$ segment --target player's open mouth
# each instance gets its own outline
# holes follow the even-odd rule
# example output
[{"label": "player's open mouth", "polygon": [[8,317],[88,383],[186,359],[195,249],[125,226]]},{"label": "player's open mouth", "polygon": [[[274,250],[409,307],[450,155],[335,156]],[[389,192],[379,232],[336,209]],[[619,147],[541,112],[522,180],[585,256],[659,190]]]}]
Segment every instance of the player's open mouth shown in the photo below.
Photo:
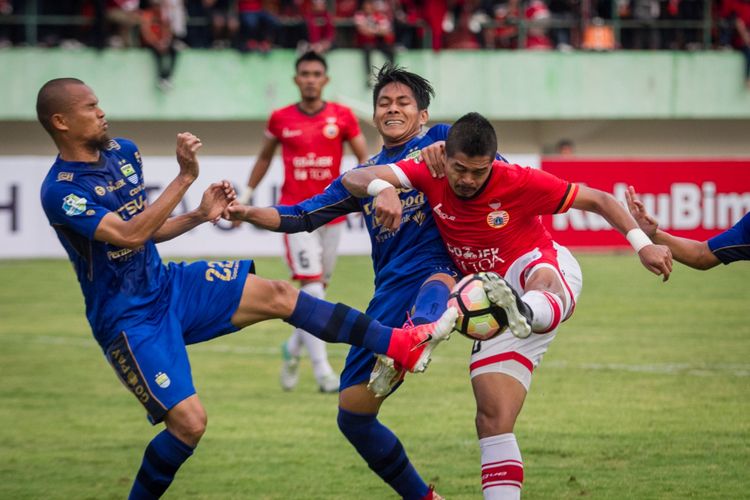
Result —
[{"label": "player's open mouth", "polygon": [[404,122],[400,120],[387,120],[383,123],[387,126],[396,125],[403,125]]}]

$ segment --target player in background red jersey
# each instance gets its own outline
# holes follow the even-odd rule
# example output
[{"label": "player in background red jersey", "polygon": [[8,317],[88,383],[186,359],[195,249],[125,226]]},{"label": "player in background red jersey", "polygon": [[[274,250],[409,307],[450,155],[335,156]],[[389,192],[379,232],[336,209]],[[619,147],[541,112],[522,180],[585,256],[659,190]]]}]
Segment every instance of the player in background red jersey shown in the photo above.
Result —
[{"label": "player in background red jersey", "polygon": [[[240,203],[249,204],[253,191],[262,180],[269,168],[277,146],[281,143],[284,168],[284,182],[281,189],[280,204],[293,205],[322,192],[331,181],[339,176],[344,142],[348,142],[359,163],[366,161],[366,141],[351,110],[343,105],[322,100],[322,90],[329,81],[326,60],[315,52],[307,52],[296,60],[294,81],[300,92],[300,102],[274,111],[270,116],[263,144],[248,181],[248,186],[239,197]],[[293,279],[298,280],[303,291],[318,298],[324,298],[327,284],[334,268],[343,217],[315,231],[285,235],[286,258]],[[338,391],[339,381],[328,361],[325,343],[303,330],[296,329],[282,347],[283,364],[279,381],[285,390],[292,390],[297,385],[299,356],[303,345],[307,348],[315,377],[322,392],[333,393]]]},{"label": "player in background red jersey", "polygon": [[482,273],[489,298],[506,314],[510,331],[487,341],[476,342],[472,351],[470,370],[477,407],[476,422],[482,457],[482,488],[486,499],[519,499],[523,478],[523,462],[514,433],[514,426],[529,388],[532,374],[555,335],[559,324],[571,315],[582,286],[580,267],[568,250],[554,242],[540,220],[540,215],[566,212],[570,207],[593,212],[602,216],[632,243],[645,267],[666,280],[671,272],[671,253],[667,247],[653,244],[626,210],[608,193],[571,183],[539,170],[512,165],[495,160],[497,141],[493,126],[478,113],[468,113],[454,124],[445,142],[445,177],[434,177],[419,159],[402,161],[395,164],[358,169],[344,176],[344,185],[356,196],[376,196],[375,210],[383,225],[396,232],[401,222],[401,207],[395,188],[413,188],[424,192],[433,211],[438,228],[452,258],[463,273]]}]

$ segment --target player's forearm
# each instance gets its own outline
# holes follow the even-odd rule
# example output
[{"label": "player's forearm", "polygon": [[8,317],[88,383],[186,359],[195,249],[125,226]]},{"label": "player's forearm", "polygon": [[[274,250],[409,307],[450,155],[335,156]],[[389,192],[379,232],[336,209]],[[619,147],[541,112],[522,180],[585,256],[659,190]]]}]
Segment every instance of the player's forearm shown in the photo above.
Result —
[{"label": "player's forearm", "polygon": [[132,248],[138,247],[154,237],[155,233],[160,229],[180,202],[195,179],[193,176],[179,175],[172,181],[158,198],[142,212],[126,222],[120,235],[122,239],[121,246]]},{"label": "player's forearm", "polygon": [[281,222],[279,213],[274,207],[261,207],[247,206],[243,214],[242,220],[251,224],[259,228],[274,231],[278,230]]},{"label": "player's forearm", "polygon": [[704,270],[714,267],[721,262],[710,250],[706,241],[703,242],[686,238],[678,237],[658,229],[652,239],[656,243],[664,245],[668,247],[672,253],[673,258],[679,262],[695,269]]},{"label": "player's forearm", "polygon": [[348,172],[343,176],[342,181],[345,188],[354,196],[358,198],[364,198],[372,195],[368,193],[368,187],[372,182],[378,178],[375,174],[371,172],[366,168],[360,168]]},{"label": "player's forearm", "polygon": [[260,157],[256,162],[252,170],[248,181],[247,186],[253,189],[255,189],[262,180],[266,174],[269,168],[271,163],[271,159],[264,158]]},{"label": "player's forearm", "polygon": [[168,218],[157,231],[153,234],[152,239],[157,243],[170,240],[191,230],[207,220],[202,216],[198,210],[194,210],[185,214]]},{"label": "player's forearm", "polygon": [[[596,213],[601,216],[614,228],[625,236],[630,230],[638,228],[636,221],[632,217],[612,195],[598,190],[587,189],[584,196],[579,195],[572,207]],[[581,194],[584,194],[584,188],[581,188]]]}]

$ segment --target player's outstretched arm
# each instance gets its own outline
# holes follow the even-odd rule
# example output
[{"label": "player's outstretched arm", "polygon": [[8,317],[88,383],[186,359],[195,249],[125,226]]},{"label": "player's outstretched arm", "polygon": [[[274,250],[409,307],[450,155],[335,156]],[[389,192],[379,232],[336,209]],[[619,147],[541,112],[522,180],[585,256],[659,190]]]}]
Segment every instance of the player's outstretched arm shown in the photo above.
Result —
[{"label": "player's outstretched arm", "polygon": [[94,236],[96,240],[103,241],[125,248],[137,248],[153,237],[156,232],[164,223],[182,199],[188,189],[199,175],[199,165],[197,157],[197,152],[202,145],[200,139],[188,132],[178,134],[176,155],[180,170],[178,176],[171,182],[157,199],[140,213],[126,221],[122,219],[115,213],[110,213],[104,216],[98,226]]},{"label": "player's outstretched arm", "polygon": [[646,211],[645,206],[638,196],[633,186],[630,186],[626,192],[626,199],[629,210],[641,229],[655,242],[669,247],[675,260],[695,269],[706,270],[719,265],[720,261],[711,251],[707,242],[674,236],[658,228],[658,222]]},{"label": "player's outstretched arm", "polygon": [[276,231],[280,229],[281,219],[278,210],[272,207],[257,207],[235,203],[228,206],[223,215],[224,218],[233,222],[246,222],[254,225],[262,229]]},{"label": "player's outstretched arm", "polygon": [[165,222],[153,235],[153,240],[158,243],[172,239],[194,228],[203,223],[210,221],[214,223],[218,222],[227,206],[236,198],[236,192],[229,181],[224,180],[210,185],[203,194],[199,207],[185,214],[168,218]]},{"label": "player's outstretched arm", "polygon": [[400,226],[402,209],[402,203],[395,188],[402,187],[401,182],[389,165],[378,165],[369,167],[357,168],[346,173],[342,180],[343,184],[352,195],[359,198],[375,197],[375,212],[377,220],[385,227],[391,230],[396,230]]},{"label": "player's outstretched arm", "polygon": [[633,218],[611,194],[583,186],[579,186],[578,194],[571,207],[596,213],[605,218],[610,225],[622,233],[634,247],[644,267],[655,274],[663,276],[664,281],[668,280],[672,270],[672,255],[668,247],[654,244],[640,228]]}]

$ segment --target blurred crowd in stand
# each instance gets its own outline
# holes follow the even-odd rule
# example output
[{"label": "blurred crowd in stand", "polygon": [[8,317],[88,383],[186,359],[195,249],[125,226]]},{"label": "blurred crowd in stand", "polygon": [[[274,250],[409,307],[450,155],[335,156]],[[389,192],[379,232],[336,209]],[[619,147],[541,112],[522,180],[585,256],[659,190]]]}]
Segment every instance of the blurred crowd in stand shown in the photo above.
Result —
[{"label": "blurred crowd in stand", "polygon": [[178,50],[183,47],[202,48],[232,48],[242,51],[266,52],[276,47],[325,52],[335,48],[363,48],[366,67],[370,67],[372,51],[379,51],[390,61],[398,50],[426,48],[440,49],[501,49],[574,50],[657,49],[690,50],[732,47],[745,53],[750,76],[750,0],[470,0],[0,0],[0,47],[11,45],[122,47],[144,46],[155,52],[161,73],[167,81]]}]

